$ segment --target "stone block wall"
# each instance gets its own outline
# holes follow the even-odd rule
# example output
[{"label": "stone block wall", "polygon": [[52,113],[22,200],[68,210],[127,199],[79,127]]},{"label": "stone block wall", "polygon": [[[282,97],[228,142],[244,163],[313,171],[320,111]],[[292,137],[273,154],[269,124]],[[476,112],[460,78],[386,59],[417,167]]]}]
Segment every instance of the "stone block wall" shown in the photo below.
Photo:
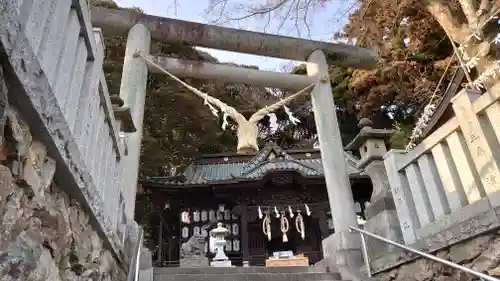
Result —
[{"label": "stone block wall", "polygon": [[[439,251],[434,254],[439,257],[492,276],[500,278],[500,231],[498,230],[491,233],[481,235]],[[427,259],[420,258],[413,261],[399,265],[388,270],[375,274],[376,279],[383,281],[463,281],[478,280],[478,279],[453,268]],[[407,256],[405,253],[400,256]]]},{"label": "stone block wall", "polygon": [[67,194],[63,192],[54,176],[58,163],[49,156],[43,143],[33,138],[30,129],[15,108],[7,108],[4,144],[0,158],[0,280],[5,281],[21,280],[32,281],[63,281],[68,280],[103,281],[126,280],[125,271],[109,251],[103,247],[103,243],[89,222],[89,213]]}]

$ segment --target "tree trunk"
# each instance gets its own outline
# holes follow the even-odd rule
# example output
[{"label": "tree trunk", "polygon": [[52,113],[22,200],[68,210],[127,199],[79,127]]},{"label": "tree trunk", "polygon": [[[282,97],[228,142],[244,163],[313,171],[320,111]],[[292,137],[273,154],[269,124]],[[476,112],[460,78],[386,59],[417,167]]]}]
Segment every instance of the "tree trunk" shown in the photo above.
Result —
[{"label": "tree trunk", "polygon": [[454,15],[453,15],[451,10],[446,1],[440,0],[426,0],[427,4],[426,6],[428,11],[432,14],[452,40],[460,44],[465,43],[465,39],[469,36],[470,32],[467,24],[460,22],[458,18]]},{"label": "tree trunk", "polygon": [[425,0],[427,9],[437,20],[451,39],[455,42],[461,45],[462,48],[459,54],[463,63],[468,64],[470,68],[476,68],[479,74],[492,67],[495,62],[495,58],[491,55],[491,42],[497,33],[488,29],[489,22],[498,11],[500,1],[496,0],[484,0],[480,1],[470,0],[458,0],[466,19],[460,19],[461,15],[453,13],[449,5],[447,0]]},{"label": "tree trunk", "polygon": [[472,0],[458,0],[462,8],[464,14],[469,24],[469,28],[475,31],[478,27],[478,14],[477,16],[478,7],[475,7],[475,6]]}]

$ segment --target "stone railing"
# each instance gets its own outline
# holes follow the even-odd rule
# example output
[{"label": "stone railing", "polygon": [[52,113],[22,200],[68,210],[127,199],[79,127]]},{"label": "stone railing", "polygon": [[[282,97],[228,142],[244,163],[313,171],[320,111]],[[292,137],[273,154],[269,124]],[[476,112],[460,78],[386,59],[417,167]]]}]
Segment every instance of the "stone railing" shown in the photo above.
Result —
[{"label": "stone railing", "polygon": [[7,80],[9,87],[9,102],[18,108],[38,138],[44,142],[51,156],[55,158],[58,164],[55,179],[63,190],[82,203],[91,212],[90,217],[100,233],[115,250],[119,250],[125,239],[118,236],[119,226],[126,223],[122,185],[122,175],[125,146],[120,137],[120,127],[127,128],[122,122],[131,120],[130,111],[111,103],[103,72],[103,61],[104,53],[103,38],[100,30],[91,28],[89,7],[85,0],[61,1],[11,1],[4,5],[0,14],[0,49],[5,50],[6,58],[4,67],[12,74]]},{"label": "stone railing", "polygon": [[120,186],[120,180],[122,179],[123,161],[121,161],[124,154],[124,146],[120,139],[119,133],[120,121],[116,120],[115,118],[102,67],[102,59],[104,47],[102,34],[98,28],[94,32],[97,45],[97,55],[100,61],[94,62],[93,66],[95,73],[86,76],[89,89],[82,88],[78,101],[78,105],[71,105],[76,112],[76,118],[71,114],[67,114],[67,120],[74,123],[72,130],[74,138],[75,138],[84,163],[96,185],[98,193],[105,207],[105,212],[108,216],[111,225],[114,230],[122,218],[120,209],[123,209]]},{"label": "stone railing", "polygon": [[482,94],[464,90],[453,99],[452,104],[455,116],[443,125],[408,153],[392,150],[387,153],[384,160],[405,243],[412,244],[426,240],[425,247],[433,249],[454,243],[500,226],[495,210],[500,204],[500,144],[499,140],[500,134],[500,84],[496,84],[489,92]]}]

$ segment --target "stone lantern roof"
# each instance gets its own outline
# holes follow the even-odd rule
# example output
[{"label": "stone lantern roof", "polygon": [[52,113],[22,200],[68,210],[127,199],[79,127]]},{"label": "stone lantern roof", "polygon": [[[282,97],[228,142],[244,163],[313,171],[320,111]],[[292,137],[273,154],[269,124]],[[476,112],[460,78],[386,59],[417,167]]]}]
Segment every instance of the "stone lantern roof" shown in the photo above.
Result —
[{"label": "stone lantern roof", "polygon": [[218,235],[226,236],[228,235],[230,231],[226,228],[222,226],[224,225],[220,222],[218,223],[217,224],[217,228],[215,228],[210,231],[213,235],[217,236]]},{"label": "stone lantern roof", "polygon": [[367,140],[372,139],[383,139],[384,141],[388,141],[394,131],[385,129],[376,129],[372,128],[373,123],[370,119],[366,118],[362,118],[358,123],[358,127],[361,129],[357,136],[345,147],[345,150],[358,150]]}]

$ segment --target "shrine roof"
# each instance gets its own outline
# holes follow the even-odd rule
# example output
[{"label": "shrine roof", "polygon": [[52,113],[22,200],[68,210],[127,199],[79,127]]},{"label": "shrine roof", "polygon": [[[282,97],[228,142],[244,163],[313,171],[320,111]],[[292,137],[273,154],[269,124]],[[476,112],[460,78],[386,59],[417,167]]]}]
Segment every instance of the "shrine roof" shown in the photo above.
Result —
[{"label": "shrine roof", "polygon": [[[141,179],[141,183],[146,185],[163,186],[173,186],[230,184],[245,181],[256,181],[262,179],[269,173],[291,171],[299,173],[302,177],[309,178],[324,178],[324,172],[319,149],[285,150],[274,144],[269,144],[255,154],[251,155],[227,154],[223,154],[205,155],[193,161],[186,169],[182,175],[171,177],[152,177]],[[345,151],[344,156],[346,160],[349,175],[352,177],[361,177],[365,176],[362,170],[357,168],[358,159]]]}]

